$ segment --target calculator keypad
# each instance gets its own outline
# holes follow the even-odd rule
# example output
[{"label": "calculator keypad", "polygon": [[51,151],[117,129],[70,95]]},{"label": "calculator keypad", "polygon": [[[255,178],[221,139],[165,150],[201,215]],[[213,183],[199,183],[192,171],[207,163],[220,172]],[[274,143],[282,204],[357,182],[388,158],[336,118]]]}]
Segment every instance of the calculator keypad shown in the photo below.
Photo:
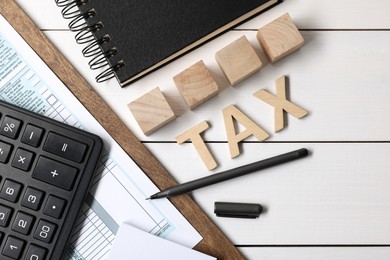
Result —
[{"label": "calculator keypad", "polygon": [[66,205],[66,201],[65,200],[55,196],[51,195],[50,195],[47,200],[46,204],[43,210],[43,212],[44,214],[55,218],[58,219],[60,218],[64,209]]},{"label": "calculator keypad", "polygon": [[[102,148],[101,140],[95,137],[91,138],[75,132],[72,128],[68,130],[57,125],[53,126],[44,119],[27,117],[21,112],[14,114],[10,111],[2,109],[2,102],[0,101],[0,241],[0,259],[35,259],[39,260],[50,259],[58,259],[58,254],[53,258],[54,249],[57,240],[61,239],[63,230],[67,229],[67,235],[69,239],[71,227],[75,224],[75,214],[71,214],[73,219],[71,223],[66,222],[73,200],[82,201],[88,186],[84,185],[84,192],[81,198],[74,197],[88,163],[95,168]],[[88,161],[93,152],[94,162]],[[96,140],[98,152],[93,150]],[[94,172],[89,171],[89,181]]]},{"label": "calculator keypad", "polygon": [[11,208],[5,206],[0,204],[0,226],[5,227],[7,227],[11,216],[12,210]]},{"label": "calculator keypad", "polygon": [[9,257],[13,259],[19,259],[21,255],[25,243],[23,240],[16,238],[12,236],[9,236],[6,241],[5,245],[3,249],[2,254]]},{"label": "calculator keypad", "polygon": [[34,147],[38,147],[42,138],[43,133],[43,129],[39,127],[33,126],[35,125],[28,124],[26,127],[26,128],[21,139],[22,142],[29,145]]},{"label": "calculator keypad", "polygon": [[37,246],[33,244],[31,244],[28,249],[25,259],[28,260],[38,260],[45,259],[45,258],[47,251],[47,250],[41,247]]},{"label": "calculator keypad", "polygon": [[6,179],[4,183],[0,193],[0,196],[1,198],[11,202],[16,202],[19,196],[22,186],[20,183],[10,180]]},{"label": "calculator keypad", "polygon": [[1,135],[8,137],[12,139],[16,139],[18,135],[21,124],[21,121],[8,116],[6,116],[3,121],[1,125],[0,132]]},{"label": "calculator keypad", "polygon": [[16,151],[15,155],[12,162],[12,166],[19,169],[24,171],[28,171],[30,168],[34,155],[32,152],[19,148]]},{"label": "calculator keypad", "polygon": [[71,190],[77,174],[77,169],[68,165],[59,162],[45,157],[39,157],[36,167],[32,174],[32,177],[61,188],[67,190]]},{"label": "calculator keypad", "polygon": [[0,142],[0,163],[7,163],[9,156],[11,152],[12,146],[9,144],[2,142]]},{"label": "calculator keypad", "polygon": [[28,214],[21,212],[19,212],[17,213],[12,226],[12,229],[17,232],[22,234],[27,235],[29,234],[32,227],[33,221],[34,221],[34,217]]},{"label": "calculator keypad", "polygon": [[86,150],[86,145],[66,137],[59,135],[55,133],[49,133],[47,140],[43,146],[43,150],[50,152],[57,155],[71,160],[80,163],[82,160]]},{"label": "calculator keypad", "polygon": [[41,219],[38,224],[38,225],[34,234],[34,238],[35,238],[44,242],[49,243],[51,242],[56,231],[56,225],[48,221]]},{"label": "calculator keypad", "polygon": [[26,191],[22,200],[21,205],[30,209],[37,211],[39,208],[41,204],[43,197],[43,192],[39,190],[29,187],[27,187]]}]

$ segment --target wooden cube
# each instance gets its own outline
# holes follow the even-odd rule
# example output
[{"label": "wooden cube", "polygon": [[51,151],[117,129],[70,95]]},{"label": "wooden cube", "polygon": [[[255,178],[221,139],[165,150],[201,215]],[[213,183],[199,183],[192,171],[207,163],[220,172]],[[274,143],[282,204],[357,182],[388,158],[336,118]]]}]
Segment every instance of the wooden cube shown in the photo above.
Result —
[{"label": "wooden cube", "polygon": [[287,13],[259,29],[257,33],[257,38],[260,44],[271,63],[273,63],[279,60],[297,50],[304,44],[304,40],[288,13]]},{"label": "wooden cube", "polygon": [[210,99],[218,93],[219,89],[217,84],[214,80],[210,72],[202,60],[189,67],[174,77],[173,79],[177,88],[190,109],[191,110]]},{"label": "wooden cube", "polygon": [[164,96],[160,89],[157,87],[129,104],[128,103],[128,107],[132,113],[139,125],[144,134],[148,135],[160,128],[164,125],[173,120],[175,117],[174,113]]},{"label": "wooden cube", "polygon": [[218,63],[228,80],[232,86],[237,84],[250,76],[261,69],[262,65],[262,62],[256,53],[254,49],[245,36],[243,36],[236,40],[219,51],[214,55]]}]

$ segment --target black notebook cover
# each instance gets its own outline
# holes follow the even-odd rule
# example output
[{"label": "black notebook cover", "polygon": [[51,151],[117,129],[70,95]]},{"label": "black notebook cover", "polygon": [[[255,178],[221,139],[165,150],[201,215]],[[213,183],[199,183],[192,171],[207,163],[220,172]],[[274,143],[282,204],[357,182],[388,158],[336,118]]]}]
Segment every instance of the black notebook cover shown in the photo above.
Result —
[{"label": "black notebook cover", "polygon": [[[97,13],[85,20],[91,26],[100,22],[103,24],[103,28],[94,32],[94,36],[98,40],[109,34],[110,42],[101,44],[102,52],[110,53],[109,50],[115,48],[116,54],[108,58],[110,66],[116,69],[115,75],[122,87],[134,81],[214,37],[226,30],[244,21],[281,1],[277,0],[163,0],[116,0],[112,1],[102,0],[91,0],[85,4],[78,6],[83,14],[93,9]],[[119,70],[116,65],[123,62],[123,66]]]}]

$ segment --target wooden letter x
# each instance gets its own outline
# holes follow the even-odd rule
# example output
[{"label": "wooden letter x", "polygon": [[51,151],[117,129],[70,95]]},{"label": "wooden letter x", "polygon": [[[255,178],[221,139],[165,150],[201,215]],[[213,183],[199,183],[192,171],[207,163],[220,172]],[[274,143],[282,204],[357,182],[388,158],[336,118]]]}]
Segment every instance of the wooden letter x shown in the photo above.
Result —
[{"label": "wooden letter x", "polygon": [[270,105],[274,107],[275,132],[282,130],[285,126],[284,120],[284,116],[283,112],[285,111],[299,119],[307,115],[308,112],[287,100],[286,97],[286,92],[285,76],[278,77],[275,82],[276,84],[276,97],[264,89],[260,90],[253,94],[256,97],[262,100]]}]

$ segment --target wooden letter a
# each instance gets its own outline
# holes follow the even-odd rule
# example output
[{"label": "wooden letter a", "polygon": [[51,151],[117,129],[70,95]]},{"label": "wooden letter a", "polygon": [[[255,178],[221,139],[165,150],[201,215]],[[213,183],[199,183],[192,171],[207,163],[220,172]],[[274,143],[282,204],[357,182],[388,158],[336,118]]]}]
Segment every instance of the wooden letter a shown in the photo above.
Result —
[{"label": "wooden letter a", "polygon": [[[269,134],[262,129],[262,128],[252,121],[249,118],[233,105],[231,105],[223,110],[223,114],[227,136],[231,157],[234,158],[240,154],[238,143],[252,135],[254,135],[258,140],[262,141],[268,138]],[[233,118],[242,125],[246,127],[246,129],[240,133],[236,134],[236,128],[234,123]]]}]

